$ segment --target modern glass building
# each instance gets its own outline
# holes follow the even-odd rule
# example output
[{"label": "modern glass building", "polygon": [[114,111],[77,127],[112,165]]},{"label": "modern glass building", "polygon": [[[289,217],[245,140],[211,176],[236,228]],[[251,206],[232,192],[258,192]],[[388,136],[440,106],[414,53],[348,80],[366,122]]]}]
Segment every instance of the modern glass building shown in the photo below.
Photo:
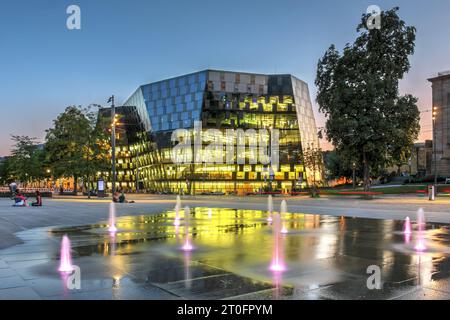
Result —
[{"label": "modern glass building", "polygon": [[[270,75],[212,70],[206,70],[140,86],[123,105],[115,110],[120,116],[118,128],[118,187],[151,191],[196,194],[215,192],[242,194],[264,191],[290,191],[305,187],[315,179],[321,181],[321,170],[312,170],[305,165],[302,150],[319,147],[317,131],[307,84],[291,75]],[[232,129],[254,130],[261,135],[258,129],[266,129],[268,133],[278,128],[279,136],[279,166],[275,167],[268,164],[251,162],[252,152],[245,151],[245,163],[240,162],[207,164],[194,162],[182,164],[172,162],[172,151],[175,144],[171,139],[173,131],[177,129],[185,129],[194,135],[194,123],[201,123],[202,130],[216,129],[222,132]]]}]

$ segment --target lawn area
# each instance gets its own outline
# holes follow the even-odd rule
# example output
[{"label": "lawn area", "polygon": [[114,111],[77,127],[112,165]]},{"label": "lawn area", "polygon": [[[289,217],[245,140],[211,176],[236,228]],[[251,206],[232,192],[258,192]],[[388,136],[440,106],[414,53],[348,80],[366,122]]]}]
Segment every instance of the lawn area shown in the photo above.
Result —
[{"label": "lawn area", "polygon": [[[371,188],[371,191],[376,192],[380,192],[384,194],[408,194],[415,193],[419,194],[424,191],[427,192],[427,185],[401,185],[403,186],[383,187]],[[340,195],[340,193],[344,192],[359,191],[363,191],[363,188],[358,188],[354,189],[350,188],[343,189],[328,189],[320,190],[320,194],[336,195]],[[450,193],[450,186],[442,185],[438,186],[438,193]]]}]

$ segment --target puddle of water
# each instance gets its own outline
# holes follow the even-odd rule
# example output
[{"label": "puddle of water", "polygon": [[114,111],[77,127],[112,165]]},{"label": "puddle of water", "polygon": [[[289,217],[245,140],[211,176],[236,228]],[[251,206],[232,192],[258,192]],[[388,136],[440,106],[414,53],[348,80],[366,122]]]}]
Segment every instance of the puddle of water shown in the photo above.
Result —
[{"label": "puddle of water", "polygon": [[[425,284],[435,280],[438,274],[440,280],[447,278],[450,263],[448,252],[450,237],[448,226],[441,224],[427,224],[423,236],[427,244],[426,252],[415,252],[413,244],[417,235],[414,228],[408,240],[403,233],[404,221],[398,221],[312,215],[297,213],[284,213],[280,225],[287,227],[288,234],[276,233],[266,211],[210,208],[197,207],[191,209],[187,229],[184,214],[179,217],[179,224],[175,223],[176,211],[168,211],[160,214],[116,218],[117,233],[108,232],[108,221],[92,225],[52,229],[48,234],[56,240],[66,234],[71,238],[74,263],[80,266],[87,279],[107,278],[118,279],[129,276],[149,284],[154,284],[183,297],[194,298],[209,297],[226,298],[231,296],[250,295],[253,299],[255,292],[265,296],[271,291],[272,298],[284,297],[288,291],[290,298],[301,298],[305,296],[332,298],[347,297],[345,290],[357,292],[359,298],[388,298],[398,294],[398,290],[410,290],[412,286]],[[367,268],[370,264],[380,266],[384,288],[380,293],[373,294],[366,286]],[[51,277],[58,263],[58,253],[53,249],[53,260],[47,264],[35,267],[34,272]],[[284,270],[277,272],[269,269],[276,250],[282,250]],[[187,232],[194,249],[190,252],[181,251]]]}]

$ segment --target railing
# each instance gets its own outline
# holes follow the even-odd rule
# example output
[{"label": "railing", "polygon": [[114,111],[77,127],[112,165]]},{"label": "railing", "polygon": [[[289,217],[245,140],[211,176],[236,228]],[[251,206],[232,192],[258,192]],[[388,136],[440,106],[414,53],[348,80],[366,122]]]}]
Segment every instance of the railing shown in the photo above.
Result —
[{"label": "railing", "polygon": [[[21,191],[19,192],[26,193],[34,193],[37,191],[42,192],[40,193],[47,192],[54,192],[54,189],[50,188],[22,188],[18,187],[17,189]],[[0,193],[3,193],[10,192],[10,188],[8,187],[0,187]]]}]

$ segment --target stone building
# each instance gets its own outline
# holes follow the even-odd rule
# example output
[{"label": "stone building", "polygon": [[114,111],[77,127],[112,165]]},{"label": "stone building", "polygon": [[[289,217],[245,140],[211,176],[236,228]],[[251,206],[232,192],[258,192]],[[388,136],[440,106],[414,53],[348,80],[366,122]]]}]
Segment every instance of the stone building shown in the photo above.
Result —
[{"label": "stone building", "polygon": [[[449,131],[450,123],[450,71],[440,73],[435,77],[428,79],[432,84],[432,106],[435,113],[435,118],[433,130],[433,138],[435,145],[437,175],[443,177],[450,177],[450,129]],[[434,174],[434,156],[432,162],[431,174]]]}]

